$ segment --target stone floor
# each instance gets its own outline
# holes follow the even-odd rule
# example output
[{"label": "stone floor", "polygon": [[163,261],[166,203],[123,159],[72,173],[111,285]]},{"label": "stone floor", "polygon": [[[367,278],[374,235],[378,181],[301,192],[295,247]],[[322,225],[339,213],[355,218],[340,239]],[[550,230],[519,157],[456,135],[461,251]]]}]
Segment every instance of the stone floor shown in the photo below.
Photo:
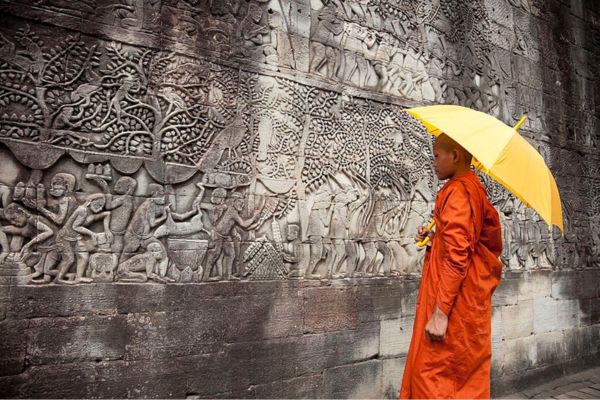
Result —
[{"label": "stone floor", "polygon": [[528,398],[539,399],[600,399],[600,367],[597,367],[557,379],[542,385],[526,389],[500,398],[507,399],[524,399]]}]

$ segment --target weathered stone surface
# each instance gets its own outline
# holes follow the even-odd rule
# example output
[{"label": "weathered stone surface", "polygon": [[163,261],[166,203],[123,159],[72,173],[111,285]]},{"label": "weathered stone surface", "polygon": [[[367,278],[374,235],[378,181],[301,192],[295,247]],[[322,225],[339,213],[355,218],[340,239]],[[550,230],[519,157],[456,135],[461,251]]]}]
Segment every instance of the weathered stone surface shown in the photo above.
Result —
[{"label": "weathered stone surface", "polygon": [[204,397],[227,398],[306,397],[396,397],[412,331],[424,252],[414,245],[414,231],[430,217],[439,183],[432,167],[432,136],[403,108],[437,103],[461,105],[488,113],[511,125],[527,112],[528,118],[519,132],[540,152],[553,173],[561,193],[565,229],[563,237],[509,192],[480,174],[503,226],[503,278],[493,297],[492,336],[494,390],[558,374],[600,355],[600,167],[599,8],[594,2],[522,0],[434,1],[240,0],[214,1],[178,0],[24,1],[0,1],[0,337],[0,393],[8,397]]},{"label": "weathered stone surface", "polygon": [[577,300],[555,300],[549,297],[545,297],[533,300],[533,312],[534,316],[533,323],[533,329],[535,333],[541,333],[556,330],[560,330],[575,326],[579,326],[579,305]]},{"label": "weathered stone surface", "polygon": [[406,355],[409,346],[413,331],[413,319],[409,317],[405,317],[395,320],[385,320],[381,321],[380,338],[380,347],[379,354],[384,357],[387,356],[395,356]]},{"label": "weathered stone surface", "polygon": [[316,333],[326,331],[346,330],[355,329],[358,322],[358,303],[355,292],[350,290],[319,288],[317,289],[308,289],[306,292],[306,299],[304,300],[305,316],[303,328],[303,333]]},{"label": "weathered stone surface", "polygon": [[533,334],[534,328],[534,302],[531,300],[524,300],[513,306],[506,306],[501,308],[502,336],[506,339],[512,339],[524,337]]},{"label": "weathered stone surface", "polygon": [[[324,396],[327,398],[380,398],[383,396],[382,379],[382,362],[378,360],[365,361],[365,362],[341,366],[325,370],[323,374],[324,390]],[[354,382],[354,385],[347,385],[346,382]]]},{"label": "weathered stone surface", "polygon": [[391,358],[382,360],[382,383],[385,399],[393,399],[398,397],[401,382],[405,367],[406,358],[402,357],[400,358]]},{"label": "weathered stone surface", "polygon": [[519,281],[518,290],[518,298],[519,302],[532,299],[542,298],[551,295],[551,271],[534,271],[529,273],[524,273],[521,280]]}]

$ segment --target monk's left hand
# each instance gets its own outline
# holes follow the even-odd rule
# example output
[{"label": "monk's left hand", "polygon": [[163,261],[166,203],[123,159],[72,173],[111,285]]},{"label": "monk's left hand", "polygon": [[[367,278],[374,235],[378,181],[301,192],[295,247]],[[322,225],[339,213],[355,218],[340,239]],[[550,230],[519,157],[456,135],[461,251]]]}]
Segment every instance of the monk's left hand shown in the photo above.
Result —
[{"label": "monk's left hand", "polygon": [[428,339],[432,341],[441,341],[445,338],[448,322],[448,318],[436,305],[433,312],[426,325],[425,330],[425,334]]}]

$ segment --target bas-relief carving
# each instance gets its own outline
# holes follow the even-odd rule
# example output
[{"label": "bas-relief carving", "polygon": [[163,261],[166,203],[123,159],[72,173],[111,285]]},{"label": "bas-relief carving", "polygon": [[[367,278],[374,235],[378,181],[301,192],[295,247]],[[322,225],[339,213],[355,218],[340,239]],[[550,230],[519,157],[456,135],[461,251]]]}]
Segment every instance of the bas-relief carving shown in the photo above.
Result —
[{"label": "bas-relief carving", "polygon": [[305,2],[290,0],[254,0],[250,1],[229,0],[225,1],[169,1],[164,3],[162,20],[167,40],[193,48],[200,48],[216,53],[220,56],[243,62],[251,62],[277,69],[293,69],[306,70],[305,50],[302,38],[306,35],[304,31],[308,25],[309,12]]},{"label": "bas-relief carving", "polygon": [[[10,135],[3,137],[7,145],[45,143],[50,151],[69,152],[78,163],[65,165],[62,158],[31,171],[15,160],[18,178],[6,183],[6,201],[10,203],[3,227],[2,249],[7,261],[31,267],[31,283],[141,282],[186,282],[231,279],[315,278],[415,273],[422,252],[417,252],[407,230],[423,222],[430,208],[434,184],[429,163],[431,137],[399,107],[351,97],[278,78],[242,72],[203,61],[193,63],[184,57],[131,49],[112,43],[86,50],[79,40],[73,46],[89,56],[90,63],[71,64],[76,71],[68,85],[54,85],[54,103],[46,101],[45,93],[35,101],[44,101],[46,120],[41,120],[36,138]],[[21,76],[35,88],[42,81],[23,70]],[[192,186],[197,190],[190,205],[183,206]],[[0,70],[7,72],[16,65],[8,59]],[[23,128],[16,122],[8,129],[19,133]],[[180,165],[171,175],[159,170]],[[24,158],[26,165],[46,162]],[[81,82],[87,74],[96,84]],[[99,161],[86,163],[87,154]],[[145,136],[149,141],[147,147],[139,140]],[[49,174],[42,170],[50,168],[58,172]]]},{"label": "bas-relief carving", "polygon": [[504,100],[511,71],[497,61],[488,36],[490,21],[482,2],[468,3],[447,0],[428,2],[354,1],[322,0],[313,3],[310,42],[310,71],[329,79],[364,88],[368,88],[414,100],[458,104],[479,109],[507,120],[511,117]]},{"label": "bas-relief carving", "polygon": [[[1,30],[0,138],[8,147],[1,156],[12,161],[19,173],[0,186],[3,210],[0,234],[5,281],[18,283],[155,282],[193,282],[237,279],[333,278],[417,273],[423,255],[412,239],[417,226],[429,219],[437,183],[431,168],[431,137],[399,107],[353,97],[284,79],[253,73],[172,52],[151,50],[77,35],[54,41],[51,31],[22,24],[18,31]],[[332,80],[421,101],[441,101],[471,106],[507,119],[518,112],[504,105],[505,80],[510,73],[496,59],[485,36],[488,19],[480,4],[406,3],[349,1],[313,2],[310,14],[299,3],[266,1],[241,2],[163,2],[162,17],[171,40],[288,69],[303,68],[294,36],[305,34],[310,40],[310,56],[305,69]],[[511,269],[558,268],[571,262],[560,258],[545,224],[511,196],[488,181],[503,222],[505,240],[504,263]],[[595,246],[575,246],[575,256],[589,259]],[[44,148],[42,157],[31,157],[30,144]],[[135,13],[137,3],[122,2],[123,8]],[[65,163],[64,152],[76,161]]]}]

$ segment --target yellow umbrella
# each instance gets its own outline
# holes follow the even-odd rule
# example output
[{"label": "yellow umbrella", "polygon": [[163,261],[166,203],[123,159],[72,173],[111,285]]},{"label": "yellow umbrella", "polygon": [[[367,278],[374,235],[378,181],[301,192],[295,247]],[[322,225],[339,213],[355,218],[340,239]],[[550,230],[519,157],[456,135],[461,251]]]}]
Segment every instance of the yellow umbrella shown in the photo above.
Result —
[{"label": "yellow umbrella", "polygon": [[[453,139],[473,155],[473,165],[487,174],[505,187],[527,206],[533,208],[550,226],[555,225],[563,232],[562,210],[559,192],[554,178],[543,158],[517,131],[527,117],[523,117],[515,127],[508,126],[494,117],[465,107],[452,105],[435,105],[408,109],[404,110],[418,119],[432,135],[437,136],[443,132]],[[418,245],[425,245],[427,238]],[[433,220],[428,229],[433,227]]]}]

